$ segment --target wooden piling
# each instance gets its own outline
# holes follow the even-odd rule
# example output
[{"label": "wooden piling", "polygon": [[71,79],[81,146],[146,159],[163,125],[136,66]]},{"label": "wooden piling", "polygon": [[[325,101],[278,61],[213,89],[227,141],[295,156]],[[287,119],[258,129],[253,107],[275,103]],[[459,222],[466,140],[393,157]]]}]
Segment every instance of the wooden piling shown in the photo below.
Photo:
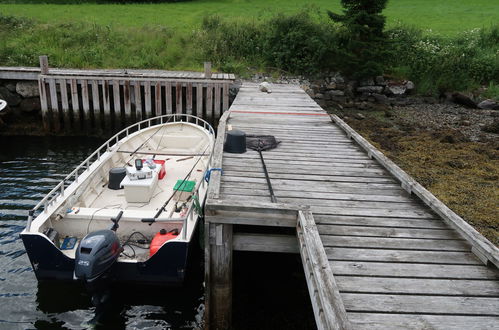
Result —
[{"label": "wooden piling", "polygon": [[213,298],[209,308],[212,314],[210,318],[213,322],[211,326],[214,329],[229,329],[232,322],[232,315],[231,311],[232,307],[232,240],[233,235],[231,224],[212,224],[209,228],[209,237],[208,241],[210,245],[210,254],[211,252],[210,265],[211,273],[210,282],[211,294]]},{"label": "wooden piling", "polygon": [[211,70],[211,62],[204,62],[204,77],[208,79],[211,78],[212,73]]},{"label": "wooden piling", "polygon": [[40,69],[40,73],[44,75],[47,74],[48,74],[49,69],[48,64],[48,57],[46,56],[41,56],[39,57]]}]

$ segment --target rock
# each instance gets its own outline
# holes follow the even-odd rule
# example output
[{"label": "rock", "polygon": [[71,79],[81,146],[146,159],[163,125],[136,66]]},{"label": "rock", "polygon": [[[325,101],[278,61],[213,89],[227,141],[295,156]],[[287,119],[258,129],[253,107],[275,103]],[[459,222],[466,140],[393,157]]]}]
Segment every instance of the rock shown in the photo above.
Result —
[{"label": "rock", "polygon": [[424,103],[429,104],[434,104],[438,103],[437,99],[433,97],[429,96],[431,97],[425,97],[423,98],[424,102]]},{"label": "rock", "polygon": [[490,110],[499,110],[499,102],[495,101],[491,99],[486,99],[488,100],[481,101],[477,106],[479,109]]},{"label": "rock", "polygon": [[24,112],[28,112],[39,111],[41,108],[40,99],[36,97],[31,98],[24,99],[20,102],[19,106],[20,110]]},{"label": "rock", "polygon": [[487,125],[482,126],[481,129],[486,132],[491,133],[499,134],[499,120],[495,119],[493,122]]},{"label": "rock", "polygon": [[315,98],[315,94],[313,90],[309,88],[306,90],[306,92],[311,98]]},{"label": "rock", "polygon": [[377,103],[384,104],[389,104],[390,100],[389,99],[386,95],[374,93],[373,92],[372,96],[375,100]]},{"label": "rock", "polygon": [[324,99],[324,94],[320,93],[316,93],[314,98],[317,99]]},{"label": "rock", "polygon": [[472,99],[465,95],[460,93],[453,93],[452,95],[452,99],[454,103],[459,104],[465,106],[469,108],[473,108],[473,109],[477,108],[477,106],[475,102]]},{"label": "rock", "polygon": [[5,86],[9,91],[14,93],[15,91],[16,93],[16,84],[14,83],[7,83]]},{"label": "rock", "polygon": [[380,112],[385,112],[390,110],[390,106],[385,104],[371,104],[369,109]]},{"label": "rock", "polygon": [[336,89],[336,85],[337,86],[335,82],[333,82],[329,83],[327,86],[326,84],[326,89],[328,90],[332,90]]},{"label": "rock", "polygon": [[346,108],[351,108],[355,107],[355,103],[351,100],[346,102],[342,105]]},{"label": "rock", "polygon": [[383,91],[383,87],[381,86],[361,86],[363,87],[358,87],[356,90],[361,93],[378,93],[378,94],[382,92]]},{"label": "rock", "polygon": [[334,77],[334,81],[337,83],[343,84],[345,82],[344,78],[340,75],[338,75]]},{"label": "rock", "polygon": [[356,113],[355,115],[354,113],[354,118],[360,120],[366,119],[365,118],[365,116],[364,115],[360,113]]},{"label": "rock", "polygon": [[17,106],[21,101],[21,97],[17,94],[9,91],[6,87],[0,87],[0,99],[2,99],[6,101],[9,106],[14,107],[12,106]]},{"label": "rock", "polygon": [[316,99],[316,102],[320,107],[325,108],[326,106],[327,105],[325,100],[321,99]]},{"label": "rock", "polygon": [[360,86],[373,86],[375,85],[375,81],[371,78],[366,78],[368,79],[361,80],[359,83]]},{"label": "rock", "polygon": [[270,86],[271,85],[267,82],[262,82],[259,86],[259,90],[262,92],[270,93],[272,92]]},{"label": "rock", "polygon": [[336,83],[336,90],[345,90],[347,87],[348,86],[343,83]]},{"label": "rock", "polygon": [[375,80],[376,85],[380,85],[382,86],[386,85],[386,84],[385,80],[383,76],[377,76],[376,75]]},{"label": "rock", "polygon": [[320,85],[318,84],[311,84],[310,87],[314,92],[315,93],[319,92],[320,88]]},{"label": "rock", "polygon": [[405,84],[406,89],[409,91],[411,91],[415,89],[415,84],[411,81],[407,81]]},{"label": "rock", "polygon": [[471,121],[469,120],[462,120],[460,124],[464,126],[469,126],[471,125]]},{"label": "rock", "polygon": [[16,92],[25,98],[36,97],[40,96],[39,95],[39,90],[38,85],[36,82],[26,81],[21,81],[23,82],[18,82],[16,85]]},{"label": "rock", "polygon": [[363,101],[364,102],[359,102],[355,103],[355,107],[358,109],[362,110],[366,110],[368,109],[368,105],[367,102]]},{"label": "rock", "polygon": [[397,84],[390,84],[386,86],[385,91],[388,95],[404,95],[407,90],[406,86],[405,85]]},{"label": "rock", "polygon": [[331,91],[327,91],[326,94],[327,95],[331,98],[335,97],[344,96],[345,94],[345,92],[338,90],[329,90]]}]

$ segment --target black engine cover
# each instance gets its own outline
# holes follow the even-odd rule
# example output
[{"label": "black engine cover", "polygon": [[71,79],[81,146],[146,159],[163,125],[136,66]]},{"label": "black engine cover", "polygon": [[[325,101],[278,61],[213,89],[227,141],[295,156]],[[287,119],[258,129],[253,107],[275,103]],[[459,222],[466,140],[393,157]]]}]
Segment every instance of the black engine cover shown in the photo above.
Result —
[{"label": "black engine cover", "polygon": [[76,252],[74,276],[78,279],[84,280],[89,282],[96,279],[110,269],[113,264],[115,263],[123,249],[115,232],[111,230],[100,230],[91,233],[84,237],[81,241]]}]

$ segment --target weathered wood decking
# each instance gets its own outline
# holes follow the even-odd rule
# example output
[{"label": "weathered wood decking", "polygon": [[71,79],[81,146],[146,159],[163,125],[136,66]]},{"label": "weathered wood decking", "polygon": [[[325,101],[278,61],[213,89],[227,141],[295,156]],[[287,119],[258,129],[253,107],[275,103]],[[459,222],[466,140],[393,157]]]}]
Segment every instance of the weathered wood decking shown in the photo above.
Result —
[{"label": "weathered wood decking", "polygon": [[[210,183],[205,230],[207,242],[206,255],[207,311],[208,327],[223,328],[230,324],[232,250],[291,252],[300,251],[302,258],[318,328],[335,329],[497,329],[499,325],[499,293],[498,250],[427,191],[374,148],[337,117],[331,117],[297,86],[273,85],[271,94],[261,93],[256,84],[244,83],[229,111],[221,120],[216,148],[215,167],[223,167],[223,174],[213,171]],[[271,203],[263,171],[257,152],[250,150],[243,154],[222,153],[226,129],[238,129],[250,134],[272,134],[282,143],[275,149],[263,153],[278,203]],[[298,240],[290,236],[238,233],[236,226],[241,224],[259,226],[296,227]]]}]

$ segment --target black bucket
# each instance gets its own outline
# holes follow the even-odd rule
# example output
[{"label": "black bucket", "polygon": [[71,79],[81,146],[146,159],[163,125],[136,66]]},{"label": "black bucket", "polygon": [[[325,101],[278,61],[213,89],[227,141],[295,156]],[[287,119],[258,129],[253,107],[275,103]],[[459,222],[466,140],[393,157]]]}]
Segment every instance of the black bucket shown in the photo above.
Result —
[{"label": "black bucket", "polygon": [[226,140],[225,143],[224,147],[224,151],[230,153],[245,153],[246,151],[246,134],[242,131],[236,130],[232,130],[227,132]]},{"label": "black bucket", "polygon": [[126,174],[126,169],[123,167],[116,167],[118,168],[113,168],[109,170],[109,179],[108,188],[113,190],[117,190],[121,189],[121,181],[125,178]]}]

